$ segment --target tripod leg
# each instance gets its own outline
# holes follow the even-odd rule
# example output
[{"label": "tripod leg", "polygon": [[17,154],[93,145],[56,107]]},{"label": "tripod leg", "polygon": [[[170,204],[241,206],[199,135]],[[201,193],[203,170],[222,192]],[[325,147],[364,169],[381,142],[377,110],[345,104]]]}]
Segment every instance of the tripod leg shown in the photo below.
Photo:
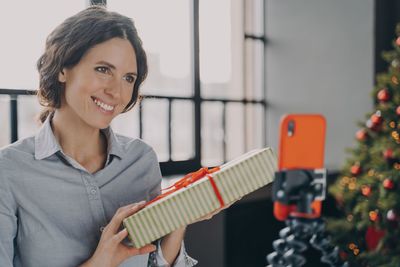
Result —
[{"label": "tripod leg", "polygon": [[310,244],[315,248],[322,252],[321,262],[327,263],[332,267],[347,267],[349,266],[347,262],[342,262],[339,257],[339,251],[338,247],[331,246],[331,241],[330,237],[326,234],[325,229],[325,224],[321,219],[317,219],[311,223],[316,232],[310,240]]},{"label": "tripod leg", "polygon": [[270,265],[267,267],[278,267],[303,266],[307,260],[303,257],[300,253],[307,249],[307,245],[304,241],[304,225],[300,224],[296,219],[288,219],[286,223],[288,227],[281,230],[279,234],[281,238],[273,242],[273,247],[275,251],[271,253],[267,256],[267,260]]}]

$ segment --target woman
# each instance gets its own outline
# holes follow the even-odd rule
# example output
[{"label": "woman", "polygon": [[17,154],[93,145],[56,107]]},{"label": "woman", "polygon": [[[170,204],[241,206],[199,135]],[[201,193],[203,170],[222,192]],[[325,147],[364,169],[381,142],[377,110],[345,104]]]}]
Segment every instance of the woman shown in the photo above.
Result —
[{"label": "woman", "polygon": [[113,118],[131,109],[139,99],[139,87],[146,77],[147,71],[146,56],[132,20],[117,13],[111,12],[102,7],[90,7],[67,19],[52,32],[47,39],[45,51],[38,61],[38,69],[40,77],[39,100],[47,109],[41,115],[42,126],[36,135],[19,141],[0,150],[0,267],[13,266],[35,267],[54,266],[192,266],[197,263],[186,254],[183,242],[185,227],[175,231],[156,242],[139,249],[132,248],[123,243],[127,236],[126,230],[121,230],[122,220],[138,211],[145,203],[159,194],[161,177],[156,155],[150,147],[140,140],[114,134],[109,126]]}]

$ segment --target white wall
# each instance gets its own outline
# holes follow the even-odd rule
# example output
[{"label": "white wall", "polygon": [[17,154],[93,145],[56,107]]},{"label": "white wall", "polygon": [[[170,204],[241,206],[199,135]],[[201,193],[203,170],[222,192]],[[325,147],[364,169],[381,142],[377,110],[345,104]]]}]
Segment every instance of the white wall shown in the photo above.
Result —
[{"label": "white wall", "polygon": [[286,113],[321,113],[327,118],[327,140],[325,156],[325,161],[327,169],[339,169],[346,160],[345,148],[354,145],[354,135],[357,129],[356,121],[364,119],[367,112],[372,111],[372,100],[370,93],[373,87],[373,64],[374,40],[373,29],[374,19],[373,15],[374,7],[373,0],[266,0],[266,34],[269,41],[266,48],[266,78],[267,100],[269,104],[267,120],[267,144],[277,147],[279,118]]}]

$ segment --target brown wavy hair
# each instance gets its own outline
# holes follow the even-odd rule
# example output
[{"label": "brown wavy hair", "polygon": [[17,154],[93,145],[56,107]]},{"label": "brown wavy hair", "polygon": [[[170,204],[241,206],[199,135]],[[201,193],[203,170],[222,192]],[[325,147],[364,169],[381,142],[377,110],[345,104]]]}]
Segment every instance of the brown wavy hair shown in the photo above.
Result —
[{"label": "brown wavy hair", "polygon": [[130,110],[142,98],[139,94],[139,87],[145,79],[148,71],[147,58],[133,21],[129,18],[118,13],[109,11],[103,6],[91,6],[73,16],[69,17],[52,31],[46,40],[45,51],[43,55],[37,60],[37,67],[39,74],[39,87],[37,94],[40,104],[46,108],[40,113],[39,119],[42,124],[45,121],[48,115],[61,106],[61,98],[64,93],[64,84],[58,81],[58,76],[63,68],[71,68],[78,64],[81,59],[89,49],[96,45],[116,37],[122,38],[128,40],[132,45],[135,50],[138,70],[138,76],[136,81],[133,86],[133,93],[130,101],[123,111],[124,113]]}]

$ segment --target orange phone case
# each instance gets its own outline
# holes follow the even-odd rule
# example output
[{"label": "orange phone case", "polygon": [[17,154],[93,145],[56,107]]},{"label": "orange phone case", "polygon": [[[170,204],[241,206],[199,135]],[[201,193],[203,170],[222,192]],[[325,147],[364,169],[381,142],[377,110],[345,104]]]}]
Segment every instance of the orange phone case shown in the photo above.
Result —
[{"label": "orange phone case", "polygon": [[[283,117],[280,124],[280,136],[278,162],[278,170],[293,169],[319,169],[324,167],[324,152],[325,142],[326,122],[324,116],[317,114],[291,114]],[[274,206],[274,214],[277,219],[282,221],[286,219],[291,212],[296,212],[296,208],[295,205],[288,205],[275,201]],[[313,201],[312,207],[316,216],[320,216],[321,210],[321,201]]]}]

